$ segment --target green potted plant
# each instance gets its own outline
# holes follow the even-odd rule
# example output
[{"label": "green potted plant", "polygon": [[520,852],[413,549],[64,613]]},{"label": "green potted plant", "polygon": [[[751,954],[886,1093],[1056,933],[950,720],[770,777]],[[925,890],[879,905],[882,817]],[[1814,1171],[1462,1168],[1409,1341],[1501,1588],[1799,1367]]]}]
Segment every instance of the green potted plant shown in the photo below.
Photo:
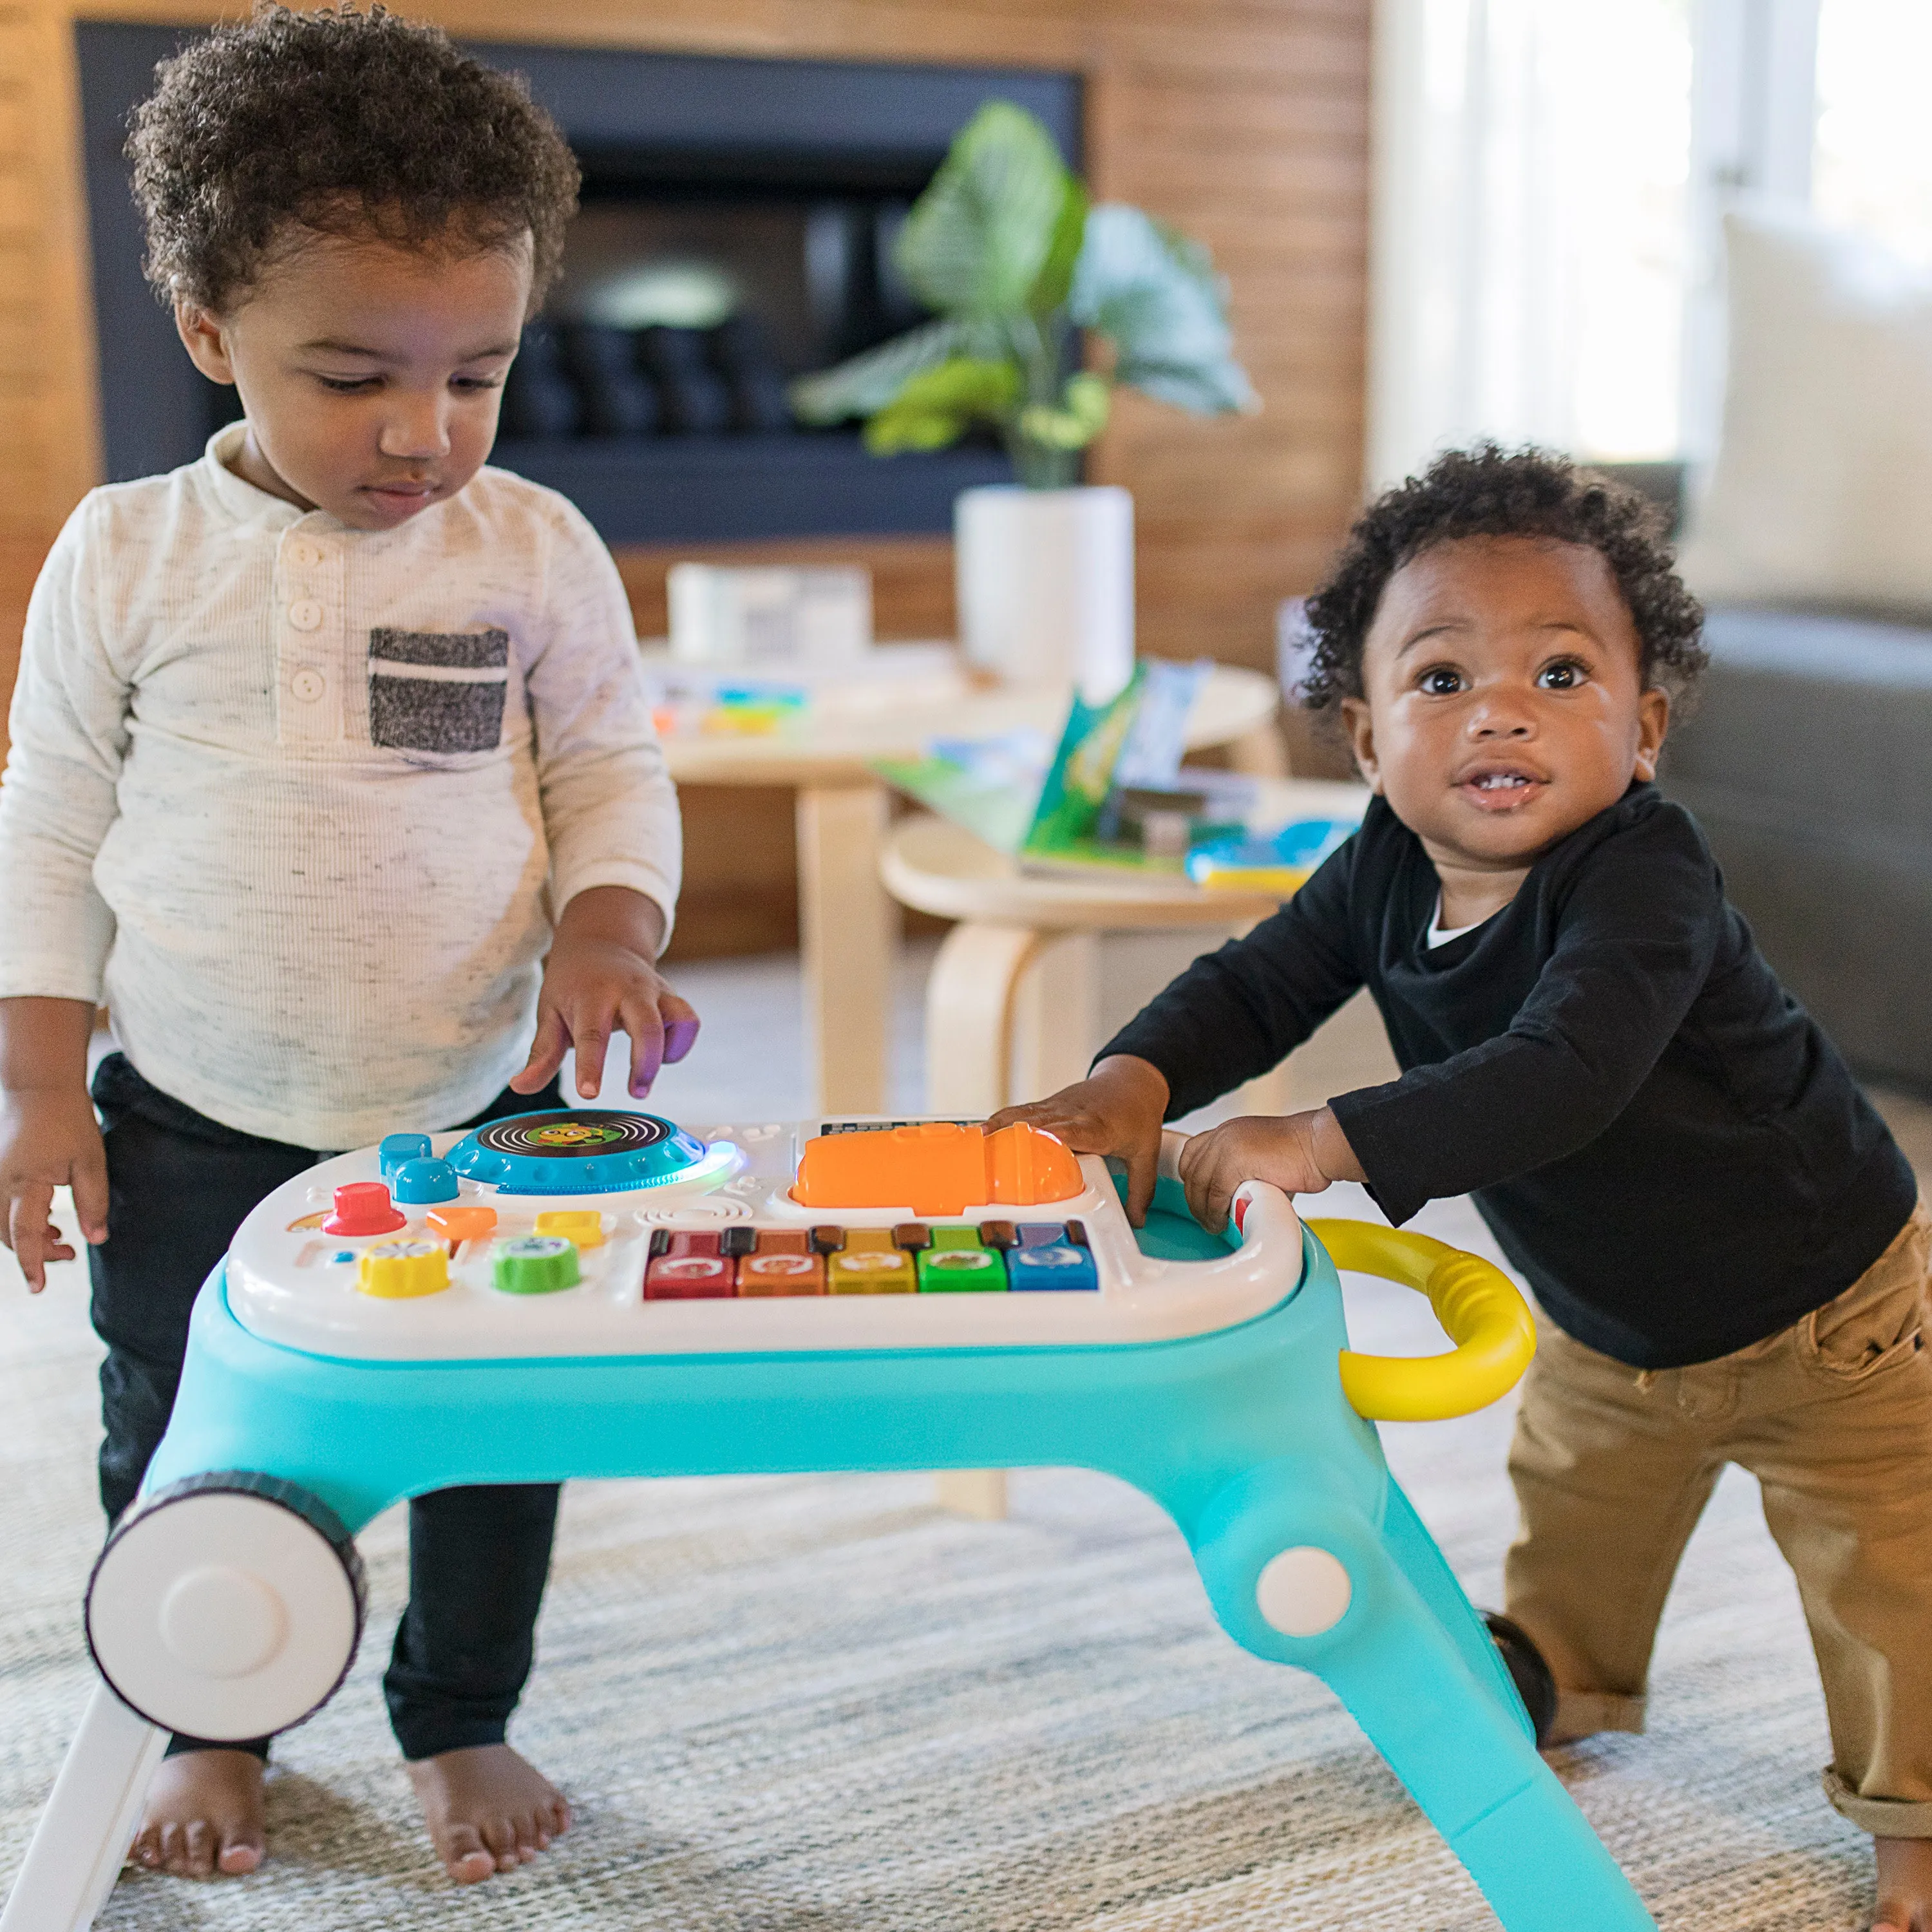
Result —
[{"label": "green potted plant", "polygon": [[[899,274],[934,315],[906,334],[792,386],[792,406],[801,421],[820,424],[862,416],[867,446],[878,454],[945,448],[980,423],[995,427],[1011,457],[1017,484],[964,492],[955,509],[962,642],[970,660],[1009,677],[1076,676],[1090,697],[1102,699],[1125,681],[1132,658],[1132,504],[1126,490],[1080,484],[1081,454],[1107,424],[1113,385],[1124,383],[1198,415],[1219,414],[1258,406],[1232,351],[1222,286],[1204,249],[1131,206],[1092,203],[1043,126],[1016,105],[994,100],[974,116],[904,223],[893,254]],[[1072,366],[1083,334],[1089,367]]]}]

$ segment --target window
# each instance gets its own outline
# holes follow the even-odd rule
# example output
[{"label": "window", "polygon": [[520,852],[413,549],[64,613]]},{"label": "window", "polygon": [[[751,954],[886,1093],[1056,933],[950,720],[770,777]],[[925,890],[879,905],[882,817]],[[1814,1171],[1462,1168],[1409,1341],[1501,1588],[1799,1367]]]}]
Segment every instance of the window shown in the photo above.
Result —
[{"label": "window", "polygon": [[1822,0],[1817,30],[1816,130],[1812,162],[1812,201],[1819,215],[1834,225],[1865,230],[1909,260],[1932,267],[1932,146],[1926,131],[1925,88],[1932,72],[1932,7],[1924,0]]},{"label": "window", "polygon": [[1724,382],[1721,214],[1742,194],[1807,199],[1826,222],[1863,230],[1932,270],[1932,140],[1925,134],[1924,88],[1932,71],[1931,0],[1378,0],[1369,482],[1375,488],[1416,470],[1437,449],[1481,435],[1542,442],[1606,460],[1714,454]]},{"label": "window", "polygon": [[1482,435],[1552,444],[1610,459],[1666,456],[1676,448],[1682,322],[1688,276],[1692,106],[1691,0],[1383,0],[1378,27],[1371,480],[1378,484],[1414,470],[1436,449]]}]

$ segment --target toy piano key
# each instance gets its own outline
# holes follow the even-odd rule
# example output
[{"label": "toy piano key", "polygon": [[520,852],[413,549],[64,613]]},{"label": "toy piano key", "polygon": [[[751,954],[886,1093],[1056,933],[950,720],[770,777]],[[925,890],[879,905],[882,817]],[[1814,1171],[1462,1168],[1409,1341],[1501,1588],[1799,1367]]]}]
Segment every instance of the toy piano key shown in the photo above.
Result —
[{"label": "toy piano key", "polygon": [[825,1258],[813,1250],[810,1234],[802,1229],[766,1229],[755,1234],[755,1249],[740,1261],[736,1290],[740,1298],[770,1298],[824,1294],[826,1292]]}]

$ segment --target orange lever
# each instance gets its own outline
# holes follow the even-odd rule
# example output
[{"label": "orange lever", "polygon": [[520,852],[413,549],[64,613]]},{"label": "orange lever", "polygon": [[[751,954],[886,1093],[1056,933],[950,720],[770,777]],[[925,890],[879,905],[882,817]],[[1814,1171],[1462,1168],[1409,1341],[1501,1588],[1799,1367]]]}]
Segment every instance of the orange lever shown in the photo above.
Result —
[{"label": "orange lever", "polygon": [[937,1122],[818,1136],[806,1144],[791,1198],[814,1208],[904,1208],[922,1216],[959,1214],[972,1204],[998,1204],[1029,1206],[1067,1199],[1083,1192],[1085,1184],[1076,1157],[1056,1138],[1022,1122],[986,1136],[976,1126]]}]

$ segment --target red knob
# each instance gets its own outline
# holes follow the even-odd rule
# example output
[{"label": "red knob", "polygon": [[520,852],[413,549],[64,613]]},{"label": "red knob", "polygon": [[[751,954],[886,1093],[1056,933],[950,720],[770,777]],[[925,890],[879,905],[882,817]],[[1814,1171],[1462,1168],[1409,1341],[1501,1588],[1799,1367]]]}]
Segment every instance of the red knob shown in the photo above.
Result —
[{"label": "red knob", "polygon": [[406,1217],[393,1206],[388,1187],[382,1182],[356,1182],[339,1186],[334,1191],[334,1211],[322,1222],[324,1232],[352,1237],[392,1232],[406,1226]]}]

